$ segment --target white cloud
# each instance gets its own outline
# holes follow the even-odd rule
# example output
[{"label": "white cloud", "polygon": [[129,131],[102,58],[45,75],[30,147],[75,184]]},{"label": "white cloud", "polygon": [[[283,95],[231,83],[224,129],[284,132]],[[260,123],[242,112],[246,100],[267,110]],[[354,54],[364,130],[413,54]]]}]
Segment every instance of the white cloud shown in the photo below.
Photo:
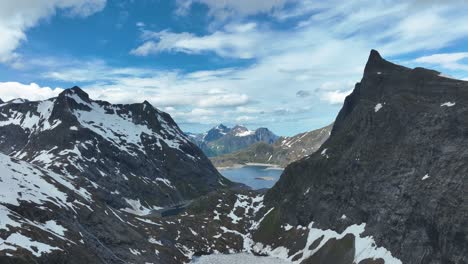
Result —
[{"label": "white cloud", "polygon": [[342,91],[336,90],[338,91],[328,91],[322,94],[321,99],[331,104],[342,104],[347,96],[353,91],[351,90],[346,91]]},{"label": "white cloud", "polygon": [[461,52],[457,53],[442,53],[436,54],[420,57],[415,59],[414,62],[427,64],[434,65],[438,65],[446,69],[455,70],[461,70],[468,71],[468,65],[460,62],[461,61],[468,58],[468,52]]},{"label": "white cloud", "polygon": [[19,66],[20,62],[17,61],[21,54],[14,52],[20,44],[27,40],[26,30],[35,26],[40,20],[54,15],[56,11],[60,9],[66,11],[68,15],[84,17],[88,16],[103,9],[107,0],[50,0],[46,1],[28,0],[18,0],[16,1],[0,1],[0,35],[2,36],[0,42],[0,63],[8,63]]},{"label": "white cloud", "polygon": [[[302,131],[310,130],[313,122],[318,122],[322,125],[332,121],[342,102],[355,82],[360,79],[370,49],[375,48],[387,59],[393,60],[404,57],[409,62],[413,52],[428,54],[436,52],[442,47],[449,48],[468,35],[468,25],[465,21],[468,6],[455,1],[448,5],[424,1],[338,1],[292,0],[286,5],[281,1],[197,1],[179,1],[187,13],[193,3],[206,4],[216,23],[211,23],[205,34],[167,30],[153,32],[141,27],[141,43],[130,52],[135,55],[146,56],[162,53],[211,54],[224,58],[250,59],[251,65],[192,72],[185,72],[182,65],[180,70],[158,70],[134,67],[114,68],[101,61],[78,62],[58,67],[45,65],[46,73],[44,77],[67,82],[85,82],[85,87],[92,97],[117,103],[149,101],[174,115],[178,122],[198,122],[203,123],[238,122],[238,118],[249,118],[248,122],[272,126],[285,122]],[[465,53],[455,54],[442,54],[420,58],[417,62],[454,69],[462,69]],[[268,13],[273,20],[257,19],[250,14]],[[297,98],[296,91],[308,91],[310,96]]]},{"label": "white cloud", "polygon": [[185,32],[179,33],[174,33],[167,30],[158,32],[144,31],[142,35],[143,39],[148,40],[136,48],[129,52],[134,55],[143,56],[165,52],[181,52],[189,54],[196,54],[204,52],[211,51],[223,57],[232,57],[246,59],[252,58],[255,56],[254,52],[262,41],[262,34],[256,30],[256,23],[248,23],[246,24],[230,24],[221,31],[217,31],[212,34],[204,36],[197,36],[193,34]]},{"label": "white cloud", "polygon": [[224,95],[207,96],[206,98],[202,98],[198,103],[199,106],[204,107],[230,106],[235,106],[244,105],[248,103],[249,102],[249,98],[247,95],[243,94],[222,94]]},{"label": "white cloud", "polygon": [[0,98],[4,101],[8,101],[17,98],[25,98],[31,100],[43,100],[57,96],[64,89],[58,88],[53,89],[49,87],[42,87],[35,83],[28,84],[23,84],[16,82],[0,82]]},{"label": "white cloud", "polygon": [[222,0],[224,1],[216,0],[177,0],[178,6],[177,14],[182,15],[187,14],[191,6],[195,3],[203,4],[208,7],[209,11],[209,15],[214,17],[219,20],[224,20],[231,17],[239,17],[253,15],[260,13],[271,13],[278,9],[282,8],[289,0],[267,0],[269,1],[261,0]]}]

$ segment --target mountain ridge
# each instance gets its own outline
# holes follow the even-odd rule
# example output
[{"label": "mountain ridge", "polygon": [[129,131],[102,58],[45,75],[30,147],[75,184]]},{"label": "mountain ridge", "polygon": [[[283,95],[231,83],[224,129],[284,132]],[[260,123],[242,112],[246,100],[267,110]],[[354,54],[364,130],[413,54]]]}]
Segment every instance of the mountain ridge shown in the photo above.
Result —
[{"label": "mountain ridge", "polygon": [[332,129],[333,125],[328,125],[328,126],[314,130],[302,133],[289,137],[280,137],[272,144],[261,142],[256,143],[238,151],[215,157],[210,158],[214,165],[219,168],[225,167],[229,167],[251,163],[257,163],[272,164],[285,167],[290,163],[294,161],[309,155],[316,151],[328,137]]},{"label": "mountain ridge", "polygon": [[253,131],[241,125],[235,125],[234,127],[230,128],[222,124],[219,124],[205,133],[196,134],[188,133],[190,139],[209,157],[216,156],[233,152],[247,147],[258,142],[264,142],[268,144],[274,143],[279,137],[277,136],[267,128],[261,127]]},{"label": "mountain ridge", "polygon": [[[110,193],[119,192],[134,200],[143,200],[143,196],[159,189],[159,194],[146,201],[154,207],[198,196],[231,183],[222,177],[203,154],[183,133],[168,114],[160,111],[147,102],[135,104],[112,104],[102,101],[94,101],[78,86],[64,91],[56,97],[47,100],[34,102],[24,101],[17,103],[7,103],[0,106],[0,133],[4,136],[0,143],[0,151],[17,158],[42,166],[55,172],[74,177],[83,184],[90,186],[96,186],[103,197],[109,197],[113,203],[118,202],[123,206],[127,203],[116,201]],[[205,184],[199,184],[203,177]],[[128,186],[127,181],[135,182]],[[113,178],[108,175],[119,175]]]},{"label": "mountain ridge", "polygon": [[[372,234],[377,244],[389,250],[400,262],[392,260],[387,263],[462,263],[468,259],[467,227],[463,225],[468,211],[467,192],[468,153],[459,147],[467,143],[468,122],[462,118],[468,113],[468,82],[441,77],[439,72],[420,68],[411,69],[391,63],[381,58],[377,51],[372,51],[362,79],[347,98],[336,120],[330,137],[317,152],[288,166],[278,182],[266,195],[265,200],[279,211],[275,222],[294,225],[307,225],[312,222],[318,228],[342,231],[352,223],[365,223],[365,234]],[[349,243],[344,238],[328,244],[330,252],[321,252],[322,259],[333,259],[333,252]],[[351,263],[355,247],[346,247],[335,263]],[[263,242],[274,240],[270,235],[262,233]]]}]

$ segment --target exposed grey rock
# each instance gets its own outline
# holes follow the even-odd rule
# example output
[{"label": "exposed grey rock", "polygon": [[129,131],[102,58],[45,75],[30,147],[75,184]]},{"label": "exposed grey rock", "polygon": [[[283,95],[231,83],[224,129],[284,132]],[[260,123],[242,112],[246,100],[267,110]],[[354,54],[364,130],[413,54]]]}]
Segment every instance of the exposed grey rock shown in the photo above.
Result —
[{"label": "exposed grey rock", "polygon": [[353,224],[366,223],[366,234],[374,236],[378,246],[383,246],[404,263],[468,263],[468,152],[465,147],[468,143],[468,82],[441,77],[438,72],[421,68],[410,69],[393,64],[381,58],[377,51],[372,51],[361,82],[357,83],[353,92],[347,98],[336,120],[331,136],[316,153],[287,167],[278,183],[267,193],[266,201],[279,210],[280,222],[305,225],[313,221],[319,228],[341,231]]}]

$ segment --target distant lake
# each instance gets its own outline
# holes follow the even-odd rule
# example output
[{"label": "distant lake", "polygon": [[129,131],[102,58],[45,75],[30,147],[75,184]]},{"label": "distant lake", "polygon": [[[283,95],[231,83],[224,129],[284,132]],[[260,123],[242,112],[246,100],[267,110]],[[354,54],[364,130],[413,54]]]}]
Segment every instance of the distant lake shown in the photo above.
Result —
[{"label": "distant lake", "polygon": [[195,259],[191,263],[198,264],[236,264],[240,263],[245,264],[286,264],[291,262],[286,261],[271,257],[263,257],[255,256],[251,254],[243,253],[237,253],[239,254],[224,255],[218,254],[220,255],[213,255],[203,256]]},{"label": "distant lake", "polygon": [[[278,180],[284,169],[273,167],[262,166],[254,165],[249,165],[243,167],[235,168],[237,167],[225,169],[220,170],[220,173],[227,178],[232,181],[242,183],[247,185],[254,189],[271,188]],[[262,177],[264,179],[258,179]]]}]

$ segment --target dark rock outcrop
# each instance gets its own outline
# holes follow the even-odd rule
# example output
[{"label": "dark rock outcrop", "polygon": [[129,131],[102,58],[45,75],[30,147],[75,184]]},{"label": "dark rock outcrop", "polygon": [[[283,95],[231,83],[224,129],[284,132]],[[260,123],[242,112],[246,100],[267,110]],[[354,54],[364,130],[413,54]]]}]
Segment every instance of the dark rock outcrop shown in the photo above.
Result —
[{"label": "dark rock outcrop", "polygon": [[340,232],[351,225],[365,223],[365,234],[373,236],[377,245],[384,247],[404,263],[468,263],[468,152],[464,146],[468,145],[468,83],[440,76],[438,72],[421,68],[411,69],[396,65],[381,58],[377,51],[372,51],[366,66],[363,78],[347,98],[336,120],[331,136],[316,153],[287,167],[279,182],[267,194],[265,200],[280,211],[281,218],[279,222],[305,226],[311,222],[321,229],[331,229]]}]

